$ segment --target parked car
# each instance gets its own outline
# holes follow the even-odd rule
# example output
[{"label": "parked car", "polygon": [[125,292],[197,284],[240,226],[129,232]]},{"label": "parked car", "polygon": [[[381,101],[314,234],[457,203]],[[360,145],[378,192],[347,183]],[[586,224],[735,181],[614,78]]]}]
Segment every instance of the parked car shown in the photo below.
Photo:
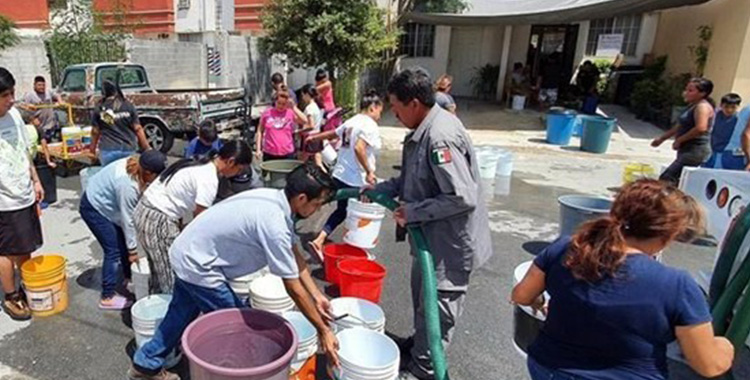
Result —
[{"label": "parked car", "polygon": [[92,63],[68,66],[65,70],[58,91],[62,100],[72,105],[74,119],[77,124],[91,125],[91,112],[101,97],[101,86],[104,79],[118,82],[126,98],[134,104],[138,111],[140,122],[152,147],[166,153],[171,149],[175,138],[188,138],[195,135],[197,125],[209,118],[215,122],[220,133],[237,136],[244,135],[253,130],[251,111],[252,101],[244,88],[208,89],[155,90],[150,85],[147,72],[143,66],[131,63]]}]

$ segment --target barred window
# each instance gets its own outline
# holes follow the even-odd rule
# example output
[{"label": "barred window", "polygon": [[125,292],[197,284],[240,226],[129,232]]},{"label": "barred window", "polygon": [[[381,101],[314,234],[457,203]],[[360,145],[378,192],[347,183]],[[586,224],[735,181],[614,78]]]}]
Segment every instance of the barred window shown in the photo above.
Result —
[{"label": "barred window", "polygon": [[408,57],[433,57],[434,51],[435,25],[431,25],[414,23],[408,23],[404,28],[404,32],[401,36],[399,54]]},{"label": "barred window", "polygon": [[598,41],[601,34],[623,34],[623,43],[621,53],[627,56],[635,56],[641,29],[642,15],[633,15],[621,17],[591,20],[586,50],[586,54],[591,56],[596,55]]}]

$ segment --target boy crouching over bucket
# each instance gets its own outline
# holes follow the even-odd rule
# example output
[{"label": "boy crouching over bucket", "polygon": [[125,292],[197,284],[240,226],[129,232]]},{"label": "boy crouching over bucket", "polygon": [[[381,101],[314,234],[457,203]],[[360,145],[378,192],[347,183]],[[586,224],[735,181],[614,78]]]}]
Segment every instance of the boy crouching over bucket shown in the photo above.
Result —
[{"label": "boy crouching over bucket", "polygon": [[288,174],[286,189],[258,189],[238,194],[210,208],[188,225],[175,241],[169,251],[170,259],[176,276],[172,299],[165,317],[152,339],[136,352],[128,375],[131,380],[157,379],[162,380],[178,380],[179,376],[163,370],[166,356],[178,345],[185,328],[201,314],[227,308],[240,308],[244,306],[228,285],[228,279],[255,272],[268,265],[271,273],[282,278],[287,292],[304,315],[317,329],[322,347],[333,365],[338,365],[337,349],[338,343],[326,320],[331,320],[330,303],[315,285],[305,261],[295,245],[294,220],[309,217],[321,208],[331,194],[333,186],[331,178],[314,165],[305,164]]}]

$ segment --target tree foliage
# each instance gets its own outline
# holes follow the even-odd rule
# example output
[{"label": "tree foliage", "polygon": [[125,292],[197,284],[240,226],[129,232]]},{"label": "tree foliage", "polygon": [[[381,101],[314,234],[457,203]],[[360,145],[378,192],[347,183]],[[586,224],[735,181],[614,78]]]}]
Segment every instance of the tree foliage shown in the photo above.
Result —
[{"label": "tree foliage", "polygon": [[468,9],[469,5],[467,0],[413,0],[414,6],[413,4],[414,10],[422,12],[441,13],[459,13]]},{"label": "tree foliage", "polygon": [[15,25],[13,21],[2,15],[0,15],[0,51],[4,50],[13,46],[17,44],[20,40],[17,34],[15,29]]},{"label": "tree foliage", "polygon": [[[50,67],[54,84],[58,82],[65,67],[73,64],[118,61],[125,58],[124,41],[128,36],[123,30],[117,30],[104,32],[102,16],[93,11],[92,0],[76,0],[68,2],[66,7],[54,10],[52,20],[52,27],[46,37],[46,45],[51,57]],[[115,17],[126,10],[115,7]],[[111,0],[119,3],[122,0]]]},{"label": "tree foliage", "polygon": [[291,65],[298,67],[315,67],[322,66],[347,72],[357,72],[381,58],[383,52],[396,47],[397,33],[386,31],[385,12],[376,6],[373,1],[363,0],[275,0],[266,5],[262,17],[263,26],[268,35],[261,40],[261,48],[268,53],[285,55]]}]

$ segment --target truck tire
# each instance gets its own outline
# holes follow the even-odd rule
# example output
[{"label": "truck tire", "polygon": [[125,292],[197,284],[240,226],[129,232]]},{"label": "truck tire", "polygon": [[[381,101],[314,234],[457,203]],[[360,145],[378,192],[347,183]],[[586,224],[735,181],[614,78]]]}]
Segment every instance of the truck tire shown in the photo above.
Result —
[{"label": "truck tire", "polygon": [[174,136],[162,122],[156,119],[148,118],[139,118],[144,130],[146,137],[152,149],[153,148],[167,154],[172,147],[174,142]]}]

